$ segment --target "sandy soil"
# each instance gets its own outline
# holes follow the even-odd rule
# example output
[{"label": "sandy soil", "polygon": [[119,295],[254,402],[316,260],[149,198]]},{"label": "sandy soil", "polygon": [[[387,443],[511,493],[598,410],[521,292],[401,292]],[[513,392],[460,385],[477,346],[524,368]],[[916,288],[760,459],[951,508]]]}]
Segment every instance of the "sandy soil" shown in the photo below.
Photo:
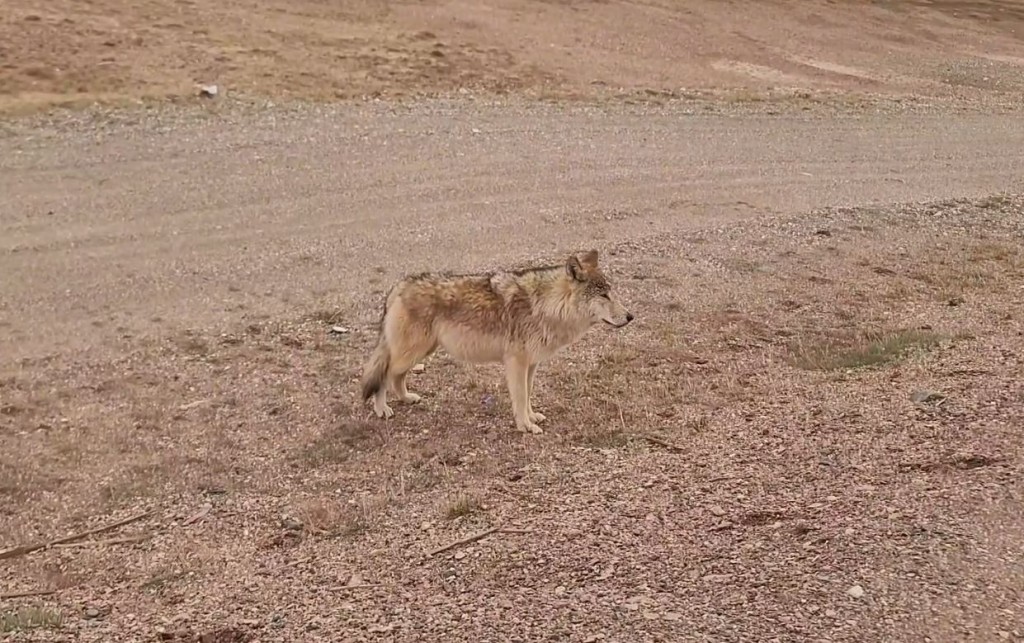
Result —
[{"label": "sandy soil", "polygon": [[[0,109],[15,113],[84,102],[168,98],[176,105],[39,114],[0,123],[0,612],[0,639],[15,641],[925,641],[1024,641],[1024,524],[1020,421],[1024,414],[1024,134],[1019,119],[1022,10],[1011,2],[851,3],[723,3],[525,2],[376,4],[304,2],[50,2],[45,6],[10,0],[0,18]],[[472,270],[560,257],[593,246],[638,320],[620,332],[597,329],[539,372],[535,406],[550,418],[542,437],[515,433],[500,369],[432,357],[410,385],[426,399],[381,423],[356,399],[355,378],[373,342],[383,292],[403,273],[428,269]],[[30,552],[15,550],[126,519],[125,526]],[[195,97],[195,82],[217,82],[228,94],[207,102]],[[381,100],[340,105],[329,100],[367,95]],[[483,539],[437,550],[492,528]]]}]

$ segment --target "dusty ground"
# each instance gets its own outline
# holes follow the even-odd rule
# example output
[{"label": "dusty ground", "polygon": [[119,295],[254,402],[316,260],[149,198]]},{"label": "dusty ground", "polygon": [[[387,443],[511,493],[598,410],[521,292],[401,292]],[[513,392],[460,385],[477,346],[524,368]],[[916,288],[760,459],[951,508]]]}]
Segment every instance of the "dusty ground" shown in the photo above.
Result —
[{"label": "dusty ground", "polygon": [[[1020,424],[1024,411],[1024,130],[1005,112],[1021,102],[1022,12],[1012,3],[755,3],[691,3],[553,2],[346,4],[343,12],[321,3],[49,3],[46,10],[14,0],[0,17],[0,108],[14,112],[98,99],[171,98],[182,104],[146,110],[78,112],[4,122],[0,135],[0,611],[2,640],[155,641],[1024,641],[1024,532]],[[404,272],[435,268],[462,270],[561,257],[594,246],[638,321],[620,332],[599,329],[540,371],[535,406],[551,418],[542,437],[515,434],[499,368],[459,366],[438,354],[410,384],[425,400],[380,423],[355,398],[355,377],[374,340],[382,292]],[[2,553],[147,513],[121,528],[32,552]],[[192,106],[197,81],[225,85],[228,98]],[[323,99],[372,95],[419,99],[330,106]],[[531,100],[620,95],[637,104]],[[496,526],[505,530],[433,555],[438,548]]]}]

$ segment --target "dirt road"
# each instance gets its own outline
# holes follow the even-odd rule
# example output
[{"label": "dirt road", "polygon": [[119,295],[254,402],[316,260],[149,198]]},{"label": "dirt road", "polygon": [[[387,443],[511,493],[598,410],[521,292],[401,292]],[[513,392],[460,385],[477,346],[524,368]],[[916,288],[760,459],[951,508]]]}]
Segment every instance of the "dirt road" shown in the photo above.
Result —
[{"label": "dirt road", "polygon": [[0,307],[0,351],[6,361],[178,329],[230,328],[250,318],[321,306],[351,311],[351,323],[370,321],[359,308],[376,299],[374,293],[401,272],[430,268],[467,269],[564,252],[569,246],[595,246],[683,227],[713,225],[768,213],[794,213],[826,205],[878,203],[982,195],[1022,186],[1024,133],[1012,119],[983,115],[822,117],[694,115],[672,110],[496,107],[463,109],[441,105],[407,110],[372,108],[327,110],[303,115],[247,117],[232,122],[188,121],[155,130],[144,125],[84,129],[64,136],[58,146],[45,131],[0,140]]}]

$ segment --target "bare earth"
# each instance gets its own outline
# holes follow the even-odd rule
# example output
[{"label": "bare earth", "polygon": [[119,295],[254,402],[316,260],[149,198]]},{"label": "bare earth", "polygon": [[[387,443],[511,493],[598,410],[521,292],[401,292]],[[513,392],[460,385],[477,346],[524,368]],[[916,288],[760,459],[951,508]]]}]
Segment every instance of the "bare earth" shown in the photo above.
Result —
[{"label": "bare earth", "polygon": [[[9,0],[0,19],[0,110],[11,116],[0,128],[0,640],[23,641],[829,641],[1024,641],[1024,380],[1024,129],[1021,124],[1024,11],[1012,2],[561,2],[522,0],[411,3],[54,1]],[[550,418],[541,437],[516,434],[499,366],[461,366],[438,354],[409,383],[425,400],[383,423],[356,399],[356,378],[374,341],[384,291],[404,273],[429,269],[470,270],[558,259],[594,246],[637,321],[622,331],[598,329],[539,371],[535,406]],[[33,551],[13,551],[131,518],[125,526]],[[209,102],[194,96],[196,83],[219,83],[227,93]],[[89,112],[46,110],[99,101]]]}]

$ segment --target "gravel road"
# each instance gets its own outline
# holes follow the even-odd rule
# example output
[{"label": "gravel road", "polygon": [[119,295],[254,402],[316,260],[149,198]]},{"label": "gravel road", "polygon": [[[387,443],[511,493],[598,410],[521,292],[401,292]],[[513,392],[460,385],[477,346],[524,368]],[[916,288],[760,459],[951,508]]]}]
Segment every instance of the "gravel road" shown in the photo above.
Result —
[{"label": "gravel road", "polygon": [[821,206],[976,196],[1024,185],[1024,132],[1012,118],[980,115],[740,116],[694,114],[672,108],[459,107],[445,104],[398,110],[384,107],[330,108],[305,113],[158,123],[156,118],[133,124],[7,134],[0,145],[0,329],[0,352],[6,360],[91,348],[176,327],[229,327],[242,315],[291,315],[319,306],[351,308],[355,323],[368,321],[372,290],[405,270],[468,269],[563,252],[571,246],[596,246],[686,226],[713,226],[739,218],[791,213]]}]

